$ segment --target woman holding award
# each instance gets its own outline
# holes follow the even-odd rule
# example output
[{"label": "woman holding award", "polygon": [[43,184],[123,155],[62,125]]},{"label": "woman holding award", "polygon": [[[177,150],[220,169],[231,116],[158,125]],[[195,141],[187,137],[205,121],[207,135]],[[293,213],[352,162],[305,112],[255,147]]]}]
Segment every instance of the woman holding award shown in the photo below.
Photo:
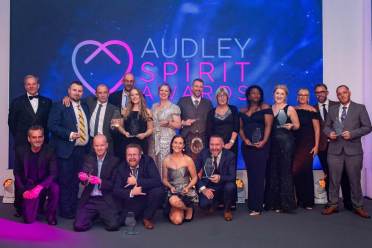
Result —
[{"label": "woman holding award", "polygon": [[186,141],[181,135],[176,135],[171,139],[170,153],[164,160],[162,166],[162,182],[168,189],[168,196],[169,220],[174,224],[178,225],[184,222],[189,222],[193,219],[194,213],[194,201],[196,201],[197,195],[194,187],[198,179],[197,176],[195,165],[192,159],[184,153]]},{"label": "woman holding award", "polygon": [[248,207],[251,216],[260,215],[263,209],[264,192],[266,167],[268,159],[270,145],[269,140],[273,119],[272,111],[269,105],[263,102],[264,96],[262,88],[257,85],[252,85],[246,90],[247,108],[240,113],[240,134],[242,141],[241,149],[247,170],[248,180]]},{"label": "woman holding award", "polygon": [[162,177],[162,162],[169,153],[170,149],[170,144],[172,139],[176,134],[176,129],[179,129],[181,126],[181,120],[180,116],[181,112],[179,107],[171,102],[169,99],[172,91],[170,85],[167,83],[163,83],[159,86],[158,90],[160,101],[159,103],[154,103],[151,110],[153,115],[154,123],[154,131],[152,136],[150,153],[154,158],[160,174]]},{"label": "woman holding award", "polygon": [[296,207],[294,195],[294,191],[292,173],[292,162],[295,145],[294,140],[293,130],[297,130],[300,126],[297,114],[295,109],[287,104],[288,88],[284,85],[277,85],[274,90],[274,104],[272,105],[272,109],[274,116],[271,138],[271,146],[269,163],[267,175],[265,209],[280,212],[291,213]]},{"label": "woman holding award", "polygon": [[293,174],[296,196],[298,205],[309,210],[313,208],[314,204],[314,191],[313,168],[313,157],[317,155],[320,135],[320,129],[319,114],[313,106],[309,105],[309,89],[304,88],[297,91],[297,100],[299,105],[295,107],[300,123],[300,128],[295,131],[295,149],[293,163]]},{"label": "woman holding award", "polygon": [[120,123],[116,122],[111,125],[116,128],[121,134],[125,136],[122,149],[124,156],[124,152],[127,145],[131,143],[139,144],[142,147],[144,154],[148,154],[148,147],[147,138],[152,134],[153,130],[153,122],[151,110],[146,107],[146,103],[142,93],[139,89],[133,88],[130,92],[130,100],[126,108],[122,110],[123,121]]}]

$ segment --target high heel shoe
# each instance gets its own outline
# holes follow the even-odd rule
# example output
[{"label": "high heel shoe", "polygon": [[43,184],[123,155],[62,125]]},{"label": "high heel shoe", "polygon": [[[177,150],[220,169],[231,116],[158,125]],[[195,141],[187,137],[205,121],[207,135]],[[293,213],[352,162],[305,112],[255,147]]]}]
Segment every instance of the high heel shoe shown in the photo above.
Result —
[{"label": "high heel shoe", "polygon": [[191,208],[192,209],[192,213],[191,218],[184,218],[184,222],[191,222],[193,220],[195,211],[195,209],[193,205]]}]

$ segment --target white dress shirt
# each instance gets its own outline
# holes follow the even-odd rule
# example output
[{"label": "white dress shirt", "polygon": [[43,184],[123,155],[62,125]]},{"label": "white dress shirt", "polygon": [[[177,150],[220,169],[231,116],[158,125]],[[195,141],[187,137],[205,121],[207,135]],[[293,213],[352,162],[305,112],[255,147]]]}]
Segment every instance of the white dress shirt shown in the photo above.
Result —
[{"label": "white dress shirt", "polygon": [[100,103],[98,100],[95,108],[91,116],[90,121],[90,136],[93,137],[94,137],[94,132],[95,122],[97,114],[98,108],[99,108],[99,104],[102,104],[101,110],[100,111],[98,127],[98,134],[103,134],[103,130],[104,118],[107,105],[107,101],[106,103]]},{"label": "white dress shirt", "polygon": [[323,103],[319,103],[318,101],[318,106],[319,110],[322,120],[325,120],[323,112],[323,104],[325,104],[325,107],[328,114],[329,110],[329,99],[328,99]]},{"label": "white dress shirt", "polygon": [[346,107],[346,115],[347,115],[349,108],[350,102],[345,105],[340,104],[339,109],[339,113],[338,118],[339,116],[339,120],[341,123],[341,118],[343,110],[343,107]]},{"label": "white dress shirt", "polygon": [[[34,98],[31,100],[30,101],[29,98],[27,99],[31,102],[30,103],[33,109],[35,114],[37,113],[39,100],[38,98]],[[32,96],[27,92],[27,97],[28,97]]]},{"label": "white dress shirt", "polygon": [[[87,144],[89,140],[88,127],[88,123],[86,115],[84,111],[84,110],[80,104],[80,100],[79,102],[72,101],[72,106],[74,110],[75,115],[77,123],[77,127],[76,127],[78,131],[78,123],[79,119],[78,108],[79,104],[82,111],[84,120],[85,129],[86,137],[87,135],[85,142],[81,142],[81,139],[76,139],[75,145],[78,146],[83,146]],[[70,132],[70,136],[71,138],[71,134]]]}]

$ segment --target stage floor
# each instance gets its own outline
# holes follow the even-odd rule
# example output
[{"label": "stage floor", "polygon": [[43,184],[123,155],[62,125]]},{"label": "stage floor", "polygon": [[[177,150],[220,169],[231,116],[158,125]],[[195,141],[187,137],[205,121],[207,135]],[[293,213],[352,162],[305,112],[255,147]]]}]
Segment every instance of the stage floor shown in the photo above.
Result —
[{"label": "stage floor", "polygon": [[[243,248],[294,247],[298,248],[311,247],[349,247],[370,247],[372,243],[372,219],[362,219],[349,211],[343,210],[339,213],[331,216],[322,216],[320,212],[323,206],[318,206],[310,211],[299,209],[296,214],[280,214],[266,211],[263,215],[256,217],[249,216],[245,205],[239,205],[232,222],[225,222],[222,216],[223,212],[218,211],[212,215],[206,215],[201,210],[197,211],[194,221],[177,226],[170,224],[159,211],[155,220],[155,229],[151,231],[145,230],[140,222],[137,226],[138,235],[130,236],[123,234],[124,226],[119,232],[106,232],[100,224],[93,227],[90,231],[83,233],[72,232],[72,220],[58,218],[59,226],[48,226],[44,221],[31,224],[21,224],[21,219],[13,217],[13,205],[0,203],[0,247],[93,247],[121,247],[130,248],[134,247],[143,248],[149,247],[202,248],[210,247],[217,248],[221,247],[228,248]],[[365,207],[372,215],[372,200],[365,200]]]}]

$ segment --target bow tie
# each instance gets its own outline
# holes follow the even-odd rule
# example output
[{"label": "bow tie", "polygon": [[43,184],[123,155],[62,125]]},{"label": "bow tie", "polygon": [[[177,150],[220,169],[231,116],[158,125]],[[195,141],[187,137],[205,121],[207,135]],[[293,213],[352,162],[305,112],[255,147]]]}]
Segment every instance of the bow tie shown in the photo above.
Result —
[{"label": "bow tie", "polygon": [[37,95],[33,96],[28,96],[29,100],[31,100],[35,98],[36,99],[38,99],[40,97]]}]

